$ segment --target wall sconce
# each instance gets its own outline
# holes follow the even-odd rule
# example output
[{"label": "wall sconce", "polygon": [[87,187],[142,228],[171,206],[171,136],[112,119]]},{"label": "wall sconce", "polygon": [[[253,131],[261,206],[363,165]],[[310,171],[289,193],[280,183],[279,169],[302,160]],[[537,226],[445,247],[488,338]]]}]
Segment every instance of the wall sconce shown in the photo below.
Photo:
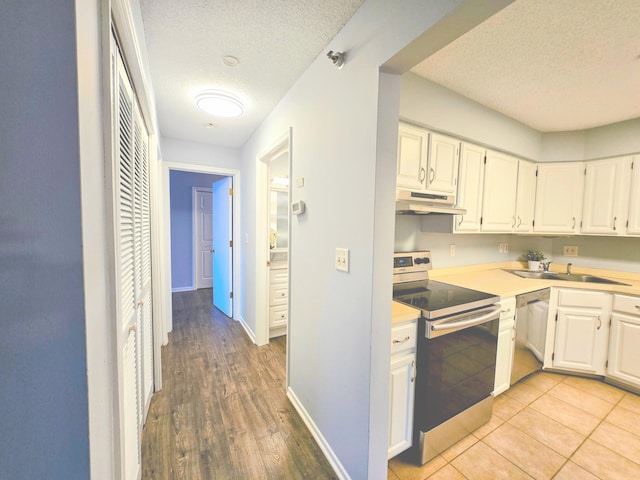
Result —
[{"label": "wall sconce", "polygon": [[345,63],[346,58],[344,52],[335,52],[331,50],[327,53],[327,57],[332,61],[333,65],[337,66],[340,69],[342,69]]}]

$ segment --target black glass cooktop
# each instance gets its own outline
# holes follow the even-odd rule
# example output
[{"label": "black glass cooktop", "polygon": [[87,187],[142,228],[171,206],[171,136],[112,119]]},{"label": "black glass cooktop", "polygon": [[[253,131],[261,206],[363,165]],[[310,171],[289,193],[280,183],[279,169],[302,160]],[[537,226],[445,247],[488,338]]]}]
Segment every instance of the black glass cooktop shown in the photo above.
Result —
[{"label": "black glass cooktop", "polygon": [[491,305],[499,301],[499,297],[488,293],[431,280],[408,282],[394,285],[394,300],[421,309],[424,318],[433,319],[455,314]]}]

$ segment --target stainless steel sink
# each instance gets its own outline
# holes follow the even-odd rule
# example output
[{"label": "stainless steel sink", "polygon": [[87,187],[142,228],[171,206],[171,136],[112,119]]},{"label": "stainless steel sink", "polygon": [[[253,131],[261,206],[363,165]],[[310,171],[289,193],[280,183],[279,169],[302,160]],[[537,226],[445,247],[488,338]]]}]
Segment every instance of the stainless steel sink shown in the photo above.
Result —
[{"label": "stainless steel sink", "polygon": [[510,273],[514,274],[523,278],[536,279],[542,279],[557,280],[578,282],[597,283],[605,284],[628,285],[628,284],[593,275],[583,274],[570,274],[555,272],[532,271],[526,270],[504,270]]}]

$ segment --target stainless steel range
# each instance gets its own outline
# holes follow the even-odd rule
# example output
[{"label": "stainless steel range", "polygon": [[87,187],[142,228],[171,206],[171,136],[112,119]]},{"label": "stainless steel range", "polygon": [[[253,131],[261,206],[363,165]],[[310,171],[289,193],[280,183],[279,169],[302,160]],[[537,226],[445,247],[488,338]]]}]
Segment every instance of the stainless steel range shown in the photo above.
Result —
[{"label": "stainless steel range", "polygon": [[418,323],[418,333],[413,444],[413,449],[420,464],[427,462],[486,422],[491,418],[495,375],[497,339],[500,309],[496,304],[500,297],[487,293],[429,280],[428,271],[432,268],[430,251],[394,253],[394,279],[393,296],[395,300],[420,309],[422,313]]}]

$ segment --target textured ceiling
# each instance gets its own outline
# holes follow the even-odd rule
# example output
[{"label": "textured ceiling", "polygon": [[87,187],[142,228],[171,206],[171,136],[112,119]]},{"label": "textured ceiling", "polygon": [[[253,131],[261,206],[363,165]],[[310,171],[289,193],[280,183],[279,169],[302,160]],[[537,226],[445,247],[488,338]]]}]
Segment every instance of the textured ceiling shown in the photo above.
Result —
[{"label": "textured ceiling", "polygon": [[640,0],[518,0],[412,69],[413,72],[542,132],[579,130],[640,117]]},{"label": "textured ceiling", "polygon": [[[286,92],[357,10],[363,0],[181,0],[141,0],[141,5],[151,72],[156,98],[160,132],[163,136],[238,148],[243,144]],[[195,95],[204,89],[224,89],[235,93],[246,104],[246,115],[235,119],[217,119],[199,111],[194,104]],[[225,55],[235,56],[241,61],[237,67],[228,67],[222,62]],[[204,126],[213,121],[214,129]]]}]

